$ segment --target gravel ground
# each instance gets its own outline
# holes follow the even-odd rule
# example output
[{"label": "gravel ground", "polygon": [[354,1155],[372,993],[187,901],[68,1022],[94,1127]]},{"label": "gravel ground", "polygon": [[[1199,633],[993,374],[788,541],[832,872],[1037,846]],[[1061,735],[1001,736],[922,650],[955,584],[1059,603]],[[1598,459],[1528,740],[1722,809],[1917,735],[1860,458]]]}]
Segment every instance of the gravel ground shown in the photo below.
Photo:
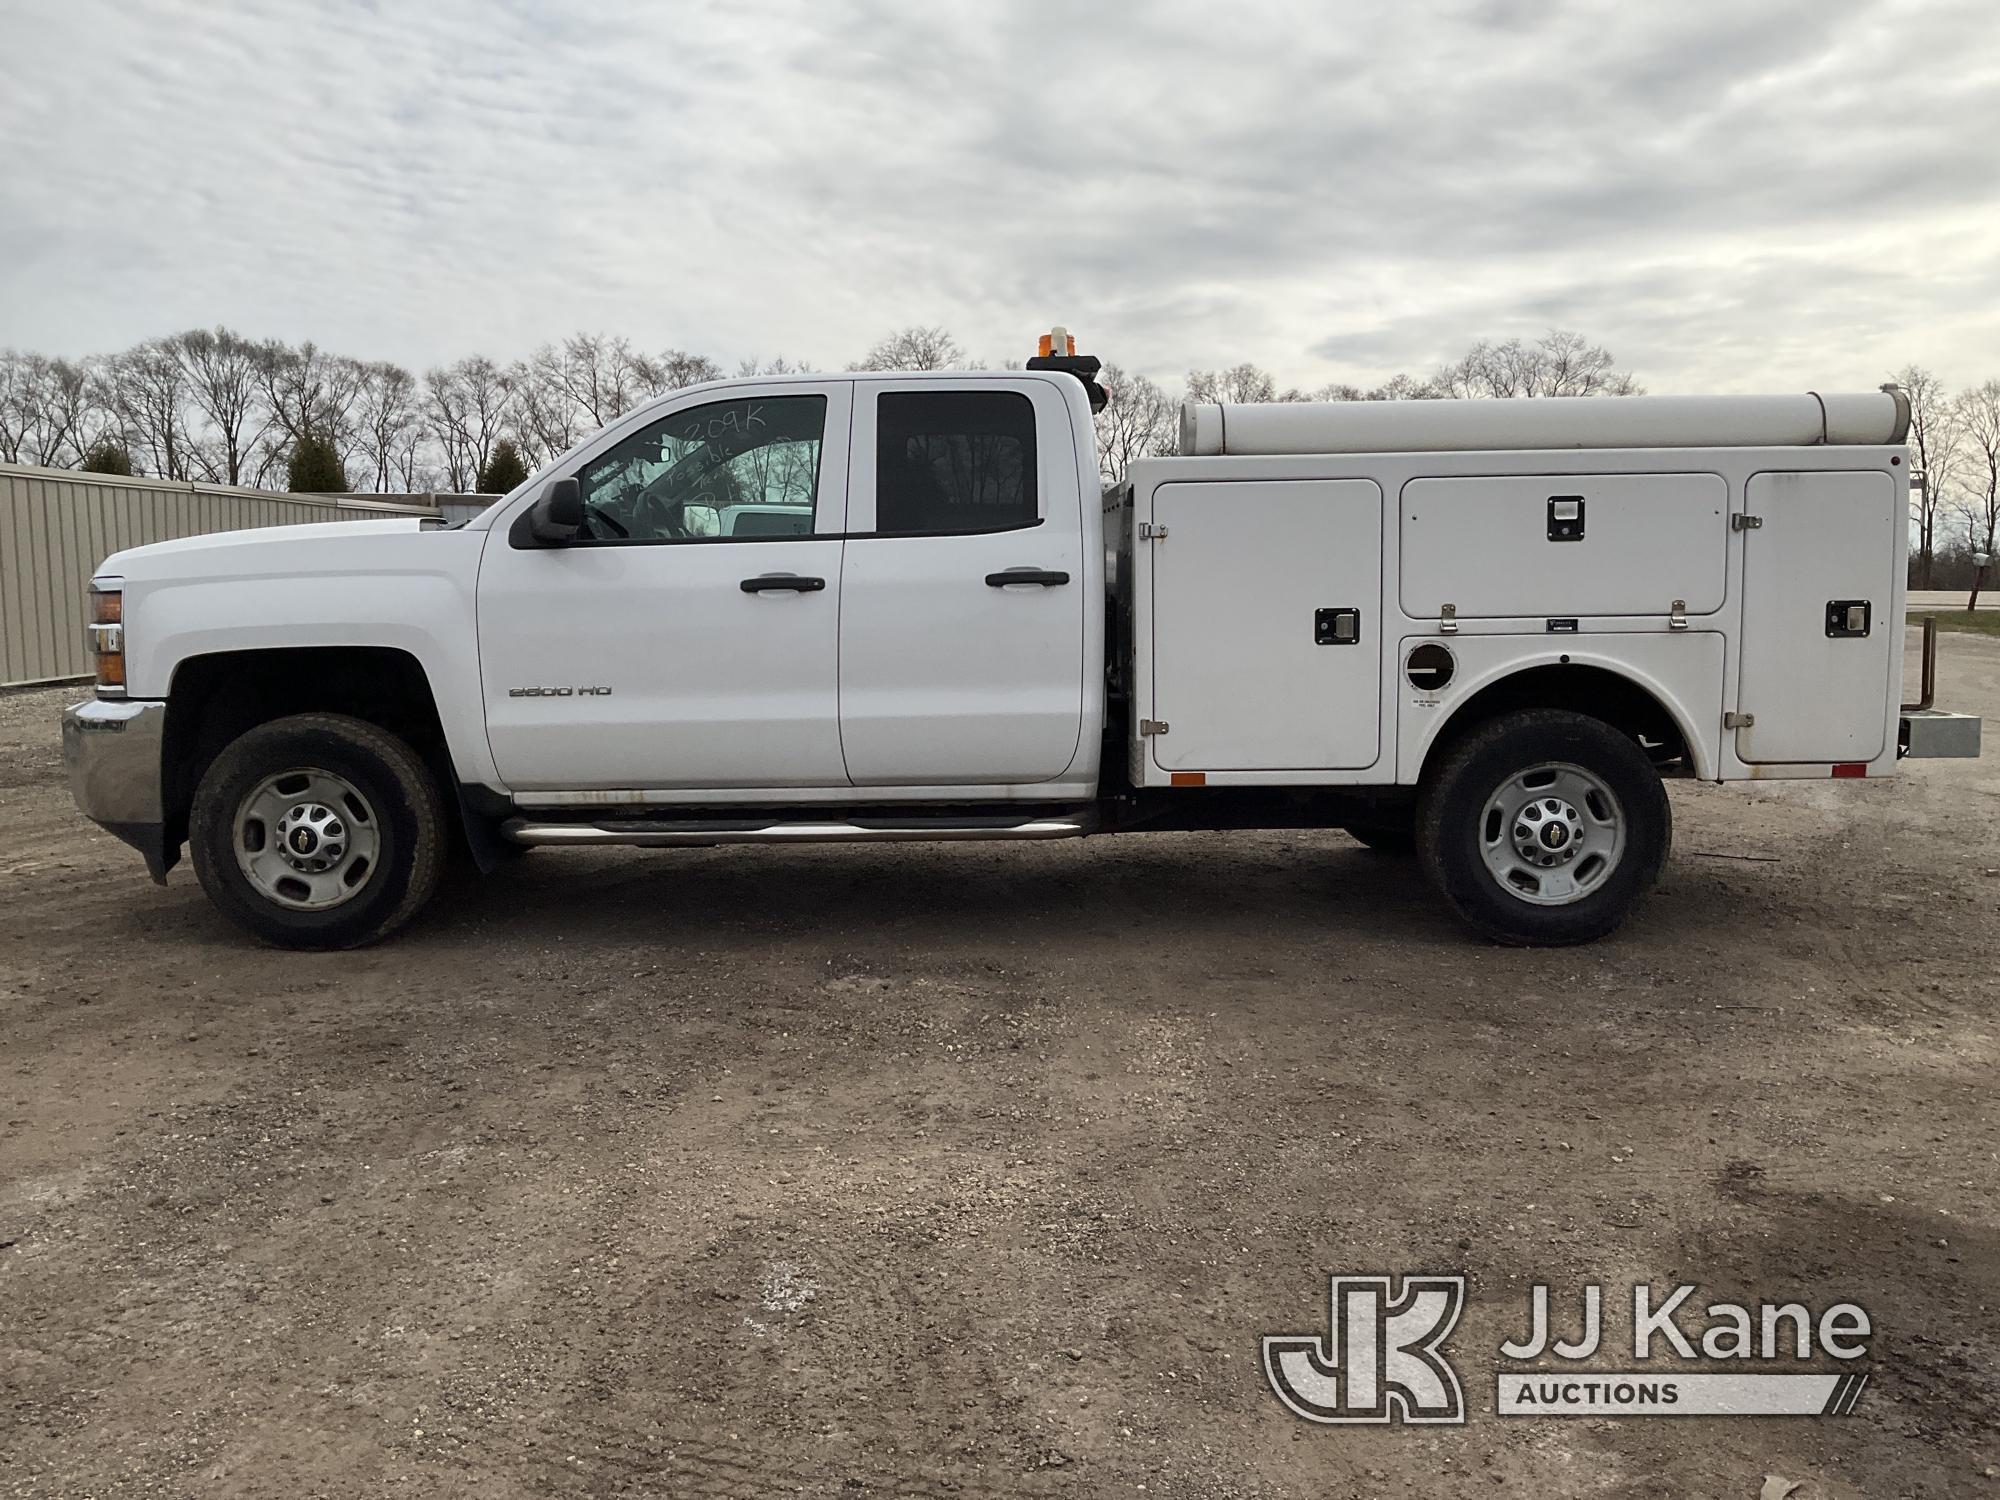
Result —
[{"label": "gravel ground", "polygon": [[[128,850],[79,820],[60,781],[55,692],[0,698],[0,1494],[102,1496],[912,1495],[917,1496],[1755,1495],[1771,1473],[1817,1496],[2000,1494],[2000,1113],[1993,1105],[2000,934],[2000,761],[1917,764],[1889,782],[1675,788],[1678,846],[1661,889],[1624,933],[1587,950],[1513,952],[1468,941],[1406,866],[1328,832],[1136,837],[1051,845],[536,854],[490,879],[459,884],[397,942],[353,955],[286,955],[252,946],[213,915],[188,872],[156,889]],[[1866,1397],[1846,1419],[1510,1420],[1492,1415],[1494,1358],[1538,1280],[1574,1288],[1688,1281],[1730,1300],[1859,1301],[1876,1322]],[[1258,1336],[1323,1328],[1329,1272],[1463,1271],[1470,1302],[1451,1343],[1472,1407],[1465,1427],[1336,1430],[1289,1417],[1260,1378]],[[2000,717],[2000,640],[1945,637],[1944,703]]]}]

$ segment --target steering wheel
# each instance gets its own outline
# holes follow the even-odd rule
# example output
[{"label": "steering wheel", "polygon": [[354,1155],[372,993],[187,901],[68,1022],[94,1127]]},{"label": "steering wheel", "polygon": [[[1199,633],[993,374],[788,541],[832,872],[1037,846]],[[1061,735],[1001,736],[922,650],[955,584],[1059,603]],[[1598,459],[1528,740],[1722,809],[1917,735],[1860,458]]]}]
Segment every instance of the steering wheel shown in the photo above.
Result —
[{"label": "steering wheel", "polygon": [[591,503],[586,503],[583,508],[589,517],[608,528],[620,539],[629,538],[630,532],[624,525],[608,512],[601,507]]},{"label": "steering wheel", "polygon": [[677,483],[672,482],[677,470],[669,470],[642,489],[634,502],[633,513],[635,524],[642,522],[652,535],[684,540],[690,535],[685,526],[685,511],[696,495],[689,494],[671,495],[668,490],[686,486],[685,477]]}]

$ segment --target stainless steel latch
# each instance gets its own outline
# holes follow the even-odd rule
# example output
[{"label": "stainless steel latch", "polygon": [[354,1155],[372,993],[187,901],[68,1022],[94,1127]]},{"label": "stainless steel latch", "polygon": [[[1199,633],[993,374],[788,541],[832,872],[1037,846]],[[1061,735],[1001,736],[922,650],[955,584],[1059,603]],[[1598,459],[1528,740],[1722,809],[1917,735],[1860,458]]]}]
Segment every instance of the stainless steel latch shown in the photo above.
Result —
[{"label": "stainless steel latch", "polygon": [[1165,540],[1168,535],[1168,529],[1165,525],[1161,525],[1151,522],[1141,522],[1138,527],[1138,535],[1141,540]]},{"label": "stainless steel latch", "polygon": [[1142,719],[1139,723],[1139,732],[1142,737],[1165,735],[1170,731],[1168,722],[1148,719]]},{"label": "stainless steel latch", "polygon": [[1457,633],[1459,628],[1456,616],[1456,605],[1448,602],[1441,605],[1440,611],[1439,628],[1441,633]]},{"label": "stainless steel latch", "polygon": [[1726,711],[1723,716],[1723,727],[1727,730],[1743,729],[1754,727],[1755,721],[1754,714],[1735,711]]},{"label": "stainless steel latch", "polygon": [[1686,601],[1681,599],[1677,599],[1672,602],[1669,618],[1670,629],[1677,630],[1685,630],[1689,628]]},{"label": "stainless steel latch", "polygon": [[1736,531],[1747,531],[1761,528],[1763,524],[1763,517],[1742,513],[1731,516],[1731,530]]}]

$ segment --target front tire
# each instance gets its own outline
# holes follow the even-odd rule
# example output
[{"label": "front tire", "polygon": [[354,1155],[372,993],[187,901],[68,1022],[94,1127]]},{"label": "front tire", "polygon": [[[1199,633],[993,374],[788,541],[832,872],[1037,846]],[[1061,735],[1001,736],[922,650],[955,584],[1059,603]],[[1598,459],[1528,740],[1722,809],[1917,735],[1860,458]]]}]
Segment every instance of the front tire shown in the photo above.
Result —
[{"label": "front tire", "polygon": [[1449,750],[1421,793],[1416,827],[1418,852],[1430,880],[1465,923],[1493,941],[1516,946],[1567,945],[1593,941],[1617,928],[1659,877],[1671,844],[1671,811],[1663,783],[1644,751],[1630,738],[1597,718],[1565,710],[1530,710],[1506,714],[1474,730]]},{"label": "front tire", "polygon": [[238,926],[272,945],[297,949],[346,949],[379,940],[406,923],[434,892],[446,860],[448,819],[436,782],[417,754],[402,740],[373,724],[343,715],[316,713],[280,718],[247,731],[211,761],[197,788],[189,819],[189,844],[198,879],[213,903]]}]

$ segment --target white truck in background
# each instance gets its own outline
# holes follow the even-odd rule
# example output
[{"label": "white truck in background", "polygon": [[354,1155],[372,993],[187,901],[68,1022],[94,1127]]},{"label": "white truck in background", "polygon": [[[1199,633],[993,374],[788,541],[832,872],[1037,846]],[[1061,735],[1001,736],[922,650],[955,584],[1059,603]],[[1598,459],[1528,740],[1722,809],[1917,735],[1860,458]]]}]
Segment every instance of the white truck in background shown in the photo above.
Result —
[{"label": "white truck in background", "polygon": [[1025,371],[754,377],[679,390],[619,419],[461,527],[387,521],[196,536],[112,555],[92,584],[97,696],[65,713],[64,751],[79,807],[139,850],[161,881],[187,844],[209,897],[251,934],[290,947],[352,947],[392,932],[429,899],[454,841],[483,869],[522,847],[1061,838],[1115,832],[1338,826],[1378,850],[1413,848],[1436,889],[1478,933],[1511,944],[1584,942],[1613,930],[1658,877],[1671,843],[1666,776],[1718,781],[1887,776],[1905,755],[1978,754],[1978,720],[1901,703],[1909,409],[1902,394],[1188,406],[1178,455],[1136,462],[1125,485],[1100,493],[1093,435],[1097,365],[1058,331]]}]

